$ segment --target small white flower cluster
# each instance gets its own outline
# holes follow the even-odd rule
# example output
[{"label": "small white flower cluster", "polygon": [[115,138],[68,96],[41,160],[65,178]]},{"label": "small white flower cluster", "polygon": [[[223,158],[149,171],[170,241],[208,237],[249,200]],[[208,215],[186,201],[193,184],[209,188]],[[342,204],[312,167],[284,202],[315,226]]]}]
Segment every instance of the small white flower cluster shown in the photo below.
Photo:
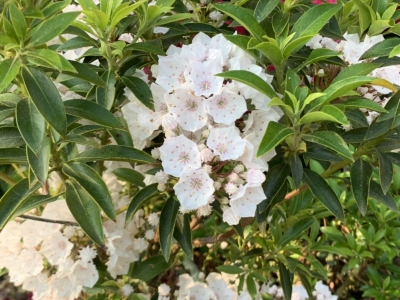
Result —
[{"label": "small white flower cluster", "polygon": [[[22,285],[23,289],[33,292],[33,299],[50,300],[56,299],[63,300],[74,300],[80,295],[83,286],[92,288],[99,278],[99,274],[93,261],[97,254],[96,250],[88,246],[81,249],[74,249],[74,243],[70,241],[83,237],[83,232],[71,226],[66,227],[62,225],[28,220],[22,223],[12,221],[0,232],[0,268],[4,267],[8,269],[11,282],[17,285]],[[42,215],[43,218],[68,221],[75,221],[63,199],[46,205]]]},{"label": "small white flower cluster", "polygon": [[[140,102],[130,91],[125,92],[130,102],[121,108],[137,149],[152,146],[151,140],[163,131],[165,139],[161,147],[153,149],[152,156],[162,161],[163,171],[150,178],[147,174],[146,181],[150,183],[158,182],[160,191],[165,190],[172,176],[179,178],[178,182],[172,186],[181,204],[181,211],[198,210],[199,215],[206,215],[211,212],[210,203],[217,199],[223,204],[224,220],[230,224],[238,224],[241,217],[254,217],[256,205],[266,198],[260,185],[266,179],[263,173],[268,167],[266,163],[275,153],[269,153],[260,158],[256,158],[256,153],[269,121],[277,121],[281,116],[280,112],[268,107],[269,98],[251,87],[235,81],[229,82],[214,75],[229,70],[247,70],[257,75],[270,84],[273,77],[265,73],[263,69],[255,64],[255,60],[245,52],[227,40],[220,34],[211,38],[200,32],[193,39],[192,43],[181,48],[170,46],[165,57],[159,57],[159,64],[151,68],[155,82],[150,85],[154,102],[154,110],[150,109]],[[232,170],[237,166],[237,171]]]}]

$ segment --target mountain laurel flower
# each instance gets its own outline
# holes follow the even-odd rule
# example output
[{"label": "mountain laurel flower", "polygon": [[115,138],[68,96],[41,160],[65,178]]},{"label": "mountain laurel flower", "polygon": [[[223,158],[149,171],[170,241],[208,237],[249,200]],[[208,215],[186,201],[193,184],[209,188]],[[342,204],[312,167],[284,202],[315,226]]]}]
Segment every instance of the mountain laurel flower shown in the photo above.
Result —
[{"label": "mountain laurel flower", "polygon": [[240,136],[237,128],[232,126],[233,127],[221,128],[212,128],[209,136],[207,140],[207,146],[213,150],[215,154],[219,155],[222,160],[233,160],[239,158],[243,154],[245,147],[246,143]]},{"label": "mountain laurel flower", "polygon": [[230,182],[226,184],[225,184],[224,188],[227,194],[231,195],[236,193],[238,191],[238,187],[234,183]]},{"label": "mountain laurel flower", "polygon": [[239,175],[237,173],[233,172],[229,174],[228,177],[227,177],[230,182],[237,183],[235,182],[239,179]]},{"label": "mountain laurel flower", "polygon": [[161,184],[165,184],[167,183],[169,178],[168,174],[163,171],[159,171],[154,175],[155,177],[155,181],[156,179],[157,183]]},{"label": "mountain laurel flower", "polygon": [[208,203],[208,199],[212,196],[215,190],[214,187],[214,181],[212,180],[204,169],[200,169],[196,170],[191,170],[182,172],[181,176],[178,182],[174,187],[175,192],[183,210],[193,210],[205,205]]},{"label": "mountain laurel flower", "polygon": [[183,135],[179,135],[181,136],[170,138],[165,140],[164,144],[160,148],[160,155],[165,173],[177,177],[179,177],[182,171],[185,170],[197,169],[201,167],[200,151],[199,152],[196,144]]},{"label": "mountain laurel flower", "polygon": [[131,285],[125,284],[125,285],[121,287],[121,292],[123,295],[123,296],[127,297],[133,293],[134,289]]},{"label": "mountain laurel flower", "polygon": [[204,148],[206,149],[201,150],[200,154],[200,158],[203,163],[209,162],[212,161],[215,156],[213,152],[208,148]]},{"label": "mountain laurel flower", "polygon": [[248,170],[246,174],[246,179],[248,187],[259,187],[264,182],[266,178],[263,172],[258,169],[253,168],[249,170]]}]

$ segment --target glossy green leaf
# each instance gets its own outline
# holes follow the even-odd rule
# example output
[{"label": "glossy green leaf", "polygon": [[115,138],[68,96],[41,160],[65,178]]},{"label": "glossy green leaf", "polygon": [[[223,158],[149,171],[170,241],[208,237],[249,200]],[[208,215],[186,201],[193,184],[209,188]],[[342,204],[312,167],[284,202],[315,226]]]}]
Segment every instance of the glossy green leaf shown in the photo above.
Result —
[{"label": "glossy green leaf", "polygon": [[309,56],[304,63],[302,63],[297,69],[296,67],[296,71],[300,70],[305,66],[310,65],[314,63],[328,58],[335,57],[339,56],[340,54],[341,53],[330,49],[322,48],[318,48],[320,49],[315,49],[311,52]]},{"label": "glossy green leaf", "polygon": [[26,36],[27,28],[25,18],[23,14],[14,3],[10,2],[8,8],[9,6],[9,12],[12,24],[14,27],[16,33],[20,41],[24,41]]},{"label": "glossy green leaf", "polygon": [[100,212],[99,208],[97,204],[84,188],[75,180],[75,179],[71,178],[66,181],[66,202],[69,209],[76,220],[83,230],[88,236],[91,240],[104,249],[104,239],[102,223]]},{"label": "glossy green leaf", "polygon": [[370,179],[373,171],[371,165],[367,162],[359,158],[351,167],[350,174],[351,184],[354,196],[361,214],[365,216],[367,209],[368,198],[370,186],[369,185]]},{"label": "glossy green leaf", "polygon": [[259,0],[256,7],[254,11],[254,15],[255,19],[259,22],[261,22],[268,17],[271,13],[278,5],[280,1],[281,0]]},{"label": "glossy green leaf", "polygon": [[313,133],[303,135],[303,140],[321,145],[326,147],[336,152],[341,156],[349,159],[353,162],[353,157],[351,152],[347,145],[339,135],[334,132],[330,131],[318,131]]},{"label": "glossy green leaf", "polygon": [[4,94],[0,94],[0,106],[3,106],[11,108],[15,108],[18,103],[22,98],[18,95],[11,93],[2,93]]},{"label": "glossy green leaf", "polygon": [[33,172],[38,180],[44,185],[46,182],[48,176],[50,156],[51,154],[51,142],[50,137],[45,136],[42,140],[41,146],[37,154],[28,147],[26,148],[27,154],[28,162]]},{"label": "glossy green leaf", "polygon": [[32,195],[15,211],[12,217],[13,218],[14,218],[23,214],[29,211],[38,207],[43,206],[49,203],[56,201],[57,199],[60,195],[51,196],[49,195]]},{"label": "glossy green leaf", "polygon": [[27,57],[30,63],[40,66],[51,68],[61,71],[62,69],[62,63],[60,57],[57,53],[57,52],[47,49],[35,49],[33,50],[28,52]]},{"label": "glossy green leaf", "polygon": [[388,112],[382,106],[372,100],[364,98],[354,98],[356,99],[351,99],[341,102],[340,105],[342,105],[346,108],[363,108],[374,111],[381,112]]},{"label": "glossy green leaf", "polygon": [[265,81],[253,73],[248,71],[242,70],[238,71],[234,70],[233,71],[229,71],[217,74],[214,75],[216,76],[223,77],[227,79],[231,79],[245,84],[257,90],[270,98],[278,97],[278,96],[271,86]]},{"label": "glossy green leaf", "polygon": [[0,106],[0,122],[8,118],[14,114],[15,110],[14,108],[9,108]]},{"label": "glossy green leaf", "polygon": [[96,102],[102,106],[109,110],[112,108],[114,102],[115,94],[115,88],[116,80],[115,75],[113,71],[109,70],[109,71],[104,73],[101,77],[106,84],[106,87],[97,86],[96,91]]},{"label": "glossy green leaf", "polygon": [[359,15],[358,13],[359,19],[360,34],[361,33],[363,33],[370,25],[373,20],[371,17],[371,13],[375,15],[375,13],[370,6],[361,0],[353,0],[356,5],[357,5],[359,9]]},{"label": "glossy green leaf", "polygon": [[159,225],[160,245],[165,261],[169,261],[171,248],[172,244],[172,238],[180,204],[175,198],[174,196],[171,196],[166,202],[161,212]]},{"label": "glossy green leaf", "polygon": [[[125,146],[134,147],[132,137],[129,131],[116,129],[108,129],[108,131],[114,139],[118,145]],[[122,120],[119,117],[120,122],[124,122],[124,126],[128,127],[126,123],[126,121]]]},{"label": "glossy green leaf", "polygon": [[82,163],[63,163],[63,173],[75,179],[81,186],[93,199],[104,212],[109,219],[116,221],[116,215],[113,202],[110,194],[108,189],[106,185],[99,174],[93,169],[87,165]]},{"label": "glossy green leaf", "polygon": [[0,212],[1,210],[0,219],[0,228],[3,229],[4,227],[18,209],[18,208],[22,206],[29,197],[31,195],[38,190],[41,185],[37,183],[31,188],[29,184],[29,180],[26,178],[18,182],[13,186],[4,194],[0,200]]},{"label": "glossy green leaf", "polygon": [[145,282],[148,282],[155,277],[160,274],[169,267],[170,263],[165,261],[164,257],[162,255],[158,255],[146,259],[135,265],[131,273],[130,272],[130,277],[135,279],[139,279]]},{"label": "glossy green leaf", "polygon": [[63,56],[59,54],[58,53],[61,63],[62,67],[62,71],[65,72],[73,73],[77,73],[76,69],[75,69],[69,61]]},{"label": "glossy green leaf", "polygon": [[100,160],[123,161],[131,162],[148,163],[156,163],[156,160],[150,155],[140,150],[131,147],[123,146],[111,145],[107,145],[100,148],[95,148],[86,150],[78,155],[73,161],[84,162],[88,162]]},{"label": "glossy green leaf", "polygon": [[18,102],[16,112],[16,121],[20,132],[24,140],[34,153],[38,154],[41,147],[42,142],[45,132],[45,128],[46,124],[44,119],[31,100],[25,98]]},{"label": "glossy green leaf", "polygon": [[302,36],[293,40],[286,45],[283,50],[283,56],[286,60],[291,54],[295,53],[303,46],[315,36],[313,35],[304,35],[306,36]]},{"label": "glossy green leaf", "polygon": [[231,274],[241,274],[245,272],[243,269],[237,266],[233,265],[221,265],[215,268],[217,269],[217,270],[224,273]]},{"label": "glossy green leaf", "polygon": [[389,56],[393,48],[400,44],[400,38],[388,38],[374,45],[365,52],[360,58],[360,60],[368,59],[372,58],[381,57],[385,57]]},{"label": "glossy green leaf", "polygon": [[334,16],[334,14],[340,10],[341,6],[340,5],[324,4],[319,5],[315,5],[310,9],[304,13],[300,17],[291,30],[291,33],[295,33],[295,38],[302,36],[313,35],[318,34],[321,29],[327,24],[330,18]]},{"label": "glossy green leaf", "polygon": [[344,125],[348,125],[348,122],[346,117],[344,113],[339,109],[333,106],[328,105],[323,107],[324,108],[320,111],[316,111],[305,114],[300,120],[299,123],[302,124],[307,124],[315,122],[329,121],[339,123]]},{"label": "glossy green leaf", "polygon": [[82,79],[89,82],[99,86],[106,86],[106,84],[96,72],[92,70],[91,66],[86,64],[74,61],[68,61],[73,67],[73,68],[77,71],[73,73],[69,71],[65,71],[65,74],[78,78]]},{"label": "glossy green leaf", "polygon": [[118,6],[114,11],[111,17],[111,27],[115,27],[120,21],[132,12],[141,5],[147,1],[145,0],[139,0],[129,6],[124,6],[124,4]]},{"label": "glossy green leaf", "polygon": [[81,5],[84,10],[97,9],[98,9],[98,8],[94,2],[93,0],[78,0],[77,2]]},{"label": "glossy green leaf", "polygon": [[43,13],[37,8],[33,7],[26,7],[23,12],[23,16],[24,14],[25,18],[38,19],[43,19],[44,17]]},{"label": "glossy green leaf", "polygon": [[[69,134],[64,138],[65,143],[66,142],[70,142],[91,147],[97,148],[101,148],[102,145],[92,139],[81,135]],[[62,148],[61,145],[60,148]],[[63,143],[62,145],[64,145]]]},{"label": "glossy green leaf", "polygon": [[315,219],[314,217],[307,217],[305,218],[300,220],[290,226],[288,230],[284,233],[280,239],[277,244],[278,247],[281,248],[288,244],[289,242],[297,240],[301,235],[304,231],[311,227],[312,224],[314,223]]},{"label": "glossy green leaf", "polygon": [[342,206],[336,194],[324,179],[319,175],[313,171],[309,169],[304,169],[303,180],[309,187],[311,191],[315,198],[322,202],[327,209],[340,220],[345,223],[345,220]]},{"label": "glossy green leaf", "polygon": [[194,18],[193,14],[187,13],[176,13],[178,14],[174,14],[161,19],[154,25],[157,26],[163,26],[163,25],[175,22],[181,21],[186,19],[190,19]]},{"label": "glossy green leaf", "polygon": [[64,43],[60,45],[57,49],[57,51],[64,51],[88,47],[96,46],[96,43],[92,40],[78,36],[68,40]]},{"label": "glossy green leaf", "polygon": [[32,33],[32,37],[30,43],[32,46],[36,46],[41,45],[47,42],[61,34],[78,16],[81,12],[67,12],[49,18],[44,21],[38,26],[33,29]]},{"label": "glossy green leaf", "polygon": [[131,221],[138,209],[148,200],[156,194],[160,192],[157,188],[158,184],[154,182],[154,184],[149,185],[138,191],[133,197],[128,207],[125,219],[126,224]]},{"label": "glossy green leaf", "polygon": [[161,40],[159,39],[158,39],[150,41],[131,44],[125,47],[125,50],[134,50],[147,53],[152,53],[163,56],[167,54],[162,50],[163,46]]},{"label": "glossy green leaf", "polygon": [[367,269],[366,273],[369,279],[372,281],[374,287],[375,286],[377,288],[381,288],[382,284],[382,279],[380,274],[373,266],[369,265],[368,267],[367,265]]},{"label": "glossy green leaf", "polygon": [[173,236],[178,243],[189,259],[193,259],[192,235],[191,233],[190,222],[189,214],[182,214],[177,216]]},{"label": "glossy green leaf", "polygon": [[8,148],[19,147],[25,144],[25,143],[17,127],[0,127],[0,148]]},{"label": "glossy green leaf", "polygon": [[382,190],[385,195],[388,191],[392,183],[393,177],[393,168],[391,160],[383,153],[379,151],[375,151],[378,157],[379,163],[379,176]]},{"label": "glossy green leaf", "polygon": [[253,299],[255,299],[257,295],[258,291],[254,280],[252,276],[247,276],[246,280],[246,284],[247,290]]},{"label": "glossy green leaf", "polygon": [[263,29],[257,21],[251,14],[249,11],[241,7],[230,4],[213,4],[212,6],[219,10],[225,14],[231,17],[241,25],[246,28],[247,31],[259,41],[262,41],[262,36],[266,34]]},{"label": "glossy green leaf", "polygon": [[283,291],[285,299],[286,300],[291,300],[292,294],[292,282],[293,280],[292,275],[290,272],[282,262],[280,262],[278,263],[279,269],[279,277],[280,281]]},{"label": "glossy green leaf", "polygon": [[371,124],[368,129],[364,138],[364,140],[371,140],[376,138],[385,134],[392,128],[393,120],[394,119],[389,119],[384,121],[371,123]]},{"label": "glossy green leaf", "polygon": [[332,82],[332,84],[333,84],[340,81],[345,80],[351,77],[360,76],[366,76],[376,69],[380,67],[380,64],[374,63],[363,63],[361,64],[356,64],[349,66],[345,68],[336,76]]},{"label": "glossy green leaf", "polygon": [[270,42],[263,42],[251,47],[248,48],[251,49],[255,49],[260,51],[272,64],[276,65],[280,65],[283,59],[283,55],[281,49],[276,45]]},{"label": "glossy green leaf", "polygon": [[27,163],[26,152],[24,149],[18,148],[9,148],[1,149],[0,147],[0,164],[22,163]]},{"label": "glossy green leaf", "polygon": [[293,155],[290,160],[290,163],[292,175],[294,182],[296,188],[298,188],[301,182],[303,175],[303,166],[301,160],[298,155]]},{"label": "glossy green leaf", "polygon": [[293,133],[292,129],[288,128],[285,126],[279,123],[272,121],[270,121],[267,128],[265,133],[262,139],[257,153],[257,157],[259,157],[263,155],[272,150],[278,145],[286,138],[292,135]]},{"label": "glossy green leaf", "polygon": [[31,99],[38,110],[46,120],[60,135],[65,136],[66,132],[66,117],[63,102],[59,93],[53,82],[49,79],[45,73],[39,69],[28,67],[22,69],[22,76],[26,87]]},{"label": "glossy green leaf", "polygon": [[152,94],[150,89],[147,83],[146,83],[142,80],[136,77],[131,76],[129,77],[123,77],[121,78],[123,82],[130,91],[135,95],[138,100],[142,102],[145,106],[152,110],[154,110],[154,102],[152,98]]},{"label": "glossy green leaf", "polygon": [[0,93],[9,85],[19,72],[21,65],[21,61],[18,59],[7,59],[0,61]]},{"label": "glossy green leaf", "polygon": [[118,168],[114,170],[113,171],[113,172],[117,177],[120,180],[122,180],[133,184],[141,187],[145,187],[146,186],[143,181],[144,181],[144,176],[139,172],[135,170],[127,168]]},{"label": "glossy green leaf", "polygon": [[79,99],[75,99],[73,100],[69,100],[64,102],[65,108],[67,114],[75,116],[86,119],[101,125],[108,127],[114,128],[125,129],[122,125],[114,115],[109,111],[105,108],[99,104],[87,100]]}]

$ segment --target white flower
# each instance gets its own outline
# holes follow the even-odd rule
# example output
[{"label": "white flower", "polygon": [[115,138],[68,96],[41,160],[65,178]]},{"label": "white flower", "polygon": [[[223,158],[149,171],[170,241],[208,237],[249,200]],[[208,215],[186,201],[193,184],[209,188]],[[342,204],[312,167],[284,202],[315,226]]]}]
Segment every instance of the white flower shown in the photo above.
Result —
[{"label": "white flower", "polygon": [[225,281],[220,274],[213,272],[207,276],[206,281],[207,282],[209,287],[214,293],[218,300],[219,299],[236,300],[237,298],[237,294],[233,289],[229,288],[228,287]]},{"label": "white flower", "polygon": [[255,213],[257,205],[262,201],[266,199],[266,197],[262,188],[263,187],[250,187],[241,185],[238,191],[230,197],[230,204],[232,208],[237,215],[241,217],[253,217]]},{"label": "white flower", "polygon": [[151,154],[153,158],[158,159],[160,158],[160,152],[158,148],[155,148],[151,150]]},{"label": "white flower", "polygon": [[230,207],[225,209],[224,208],[223,215],[223,221],[229,224],[230,225],[235,225],[239,224],[239,222],[241,218],[238,214],[236,214],[234,210]]},{"label": "white flower", "polygon": [[64,261],[69,256],[74,245],[63,235],[58,231],[53,233],[46,238],[41,245],[40,251],[48,260],[52,264],[58,264]]},{"label": "white flower", "polygon": [[91,288],[95,285],[99,278],[99,274],[97,270],[95,265],[92,262],[86,263],[81,260],[76,260],[70,271],[69,277],[75,286],[83,286]]},{"label": "white flower", "polygon": [[172,93],[166,100],[169,111],[182,128],[189,131],[193,132],[198,130],[202,128],[206,123],[208,118],[207,113],[204,106],[203,99],[192,94],[186,89],[179,88]]},{"label": "white flower", "polygon": [[190,87],[194,92],[196,96],[203,96],[208,97],[212,94],[216,94],[221,92],[221,90],[224,78],[215,76],[213,75],[222,72],[222,67],[214,60],[204,61],[206,62],[192,61],[191,68],[192,70],[189,77],[190,77],[191,81]]},{"label": "white flower", "polygon": [[179,177],[182,171],[186,170],[197,169],[201,167],[200,153],[195,143],[187,138],[183,135],[179,135],[181,136],[170,138],[165,140],[164,144],[160,148],[160,155],[162,162],[163,168],[166,173],[176,177]]},{"label": "white flower", "polygon": [[146,231],[145,234],[145,238],[148,240],[153,240],[155,235],[155,234],[154,230],[150,229]]},{"label": "white flower", "polygon": [[131,285],[127,284],[125,284],[125,285],[121,287],[121,293],[126,297],[128,297],[132,292],[133,294],[134,289]]},{"label": "white flower", "polygon": [[163,171],[159,171],[154,175],[155,177],[155,179],[157,183],[161,184],[165,184],[167,183],[169,178],[168,174]]},{"label": "white flower", "polygon": [[163,283],[158,287],[158,293],[162,296],[168,296],[170,292],[171,289],[167,284]]},{"label": "white flower", "polygon": [[207,148],[200,150],[200,157],[202,162],[204,163],[212,161],[215,156],[213,152],[208,148]]},{"label": "white flower", "polygon": [[231,91],[227,88],[223,86],[221,92],[205,100],[205,107],[208,113],[213,117],[215,122],[220,123],[227,125],[231,125],[234,121],[242,117],[243,113],[247,111],[247,107],[246,102],[243,96],[237,94]]},{"label": "white flower", "polygon": [[196,209],[207,204],[209,199],[215,190],[213,185],[214,181],[212,180],[204,169],[195,170],[187,171],[182,172],[181,176],[178,182],[174,187],[175,192],[183,210],[191,210]]},{"label": "white flower", "polygon": [[212,206],[208,204],[207,204],[203,206],[202,206],[197,209],[197,215],[200,216],[207,216],[211,214],[212,210]]},{"label": "white flower", "polygon": [[231,195],[237,192],[238,191],[238,187],[234,183],[230,182],[228,183],[224,186],[225,191],[230,195]]},{"label": "white flower", "polygon": [[148,217],[148,221],[151,226],[158,226],[159,222],[159,216],[155,213],[150,213]]},{"label": "white flower", "polygon": [[259,187],[264,182],[266,178],[263,172],[258,169],[252,168],[246,172],[246,179],[248,187]]},{"label": "white flower", "polygon": [[156,83],[163,87],[167,92],[171,92],[175,89],[185,86],[186,80],[184,73],[186,69],[185,61],[181,59],[181,57],[177,54],[170,55],[163,57],[159,57],[158,71],[159,73],[157,78]]},{"label": "white flower", "polygon": [[97,251],[91,247],[90,246],[86,246],[88,247],[82,248],[79,252],[79,256],[83,263],[85,263],[92,262],[93,260],[97,255]]},{"label": "white flower", "polygon": [[237,129],[238,128],[231,126],[233,127],[221,128],[212,128],[209,136],[207,140],[207,146],[213,150],[215,154],[219,155],[222,160],[236,159],[240,157],[243,153],[246,145],[246,141],[241,138]]}]

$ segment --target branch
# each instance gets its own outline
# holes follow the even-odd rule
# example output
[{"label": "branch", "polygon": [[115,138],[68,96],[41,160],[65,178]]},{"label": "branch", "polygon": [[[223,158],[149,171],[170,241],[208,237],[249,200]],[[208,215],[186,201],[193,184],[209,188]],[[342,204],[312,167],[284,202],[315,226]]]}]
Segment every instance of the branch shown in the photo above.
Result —
[{"label": "branch", "polygon": [[17,217],[21,218],[26,219],[43,222],[60,224],[64,225],[73,226],[79,226],[79,224],[75,222],[58,220],[54,220],[45,218],[38,217],[36,216],[24,215],[24,214]]},{"label": "branch", "polygon": [[2,180],[7,183],[11,185],[15,185],[16,183],[17,182],[6,174],[2,172],[0,172],[0,180]]}]

